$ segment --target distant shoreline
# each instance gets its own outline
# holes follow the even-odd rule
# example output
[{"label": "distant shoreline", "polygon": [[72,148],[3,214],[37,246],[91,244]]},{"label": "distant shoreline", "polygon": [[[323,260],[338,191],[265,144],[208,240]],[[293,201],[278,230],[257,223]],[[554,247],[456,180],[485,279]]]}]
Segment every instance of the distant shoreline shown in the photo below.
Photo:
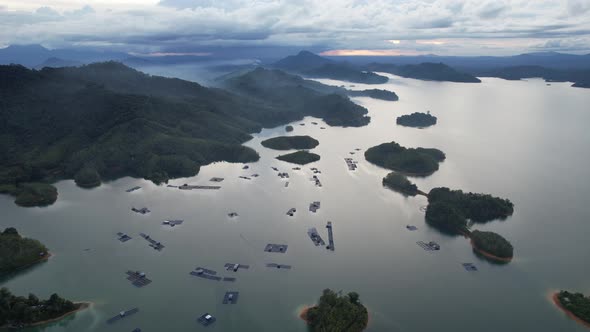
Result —
[{"label": "distant shoreline", "polygon": [[493,260],[494,260],[507,263],[511,262],[513,259],[513,257],[506,258],[502,257],[496,256],[490,253],[479,248],[474,244],[473,240],[470,239],[470,243],[474,250],[475,250],[482,255]]},{"label": "distant shoreline", "polygon": [[554,304],[555,305],[560,309],[571,319],[589,328],[590,328],[590,323],[585,321],[577,316],[572,312],[563,306],[559,300],[558,296],[560,292],[556,292],[551,295],[551,298]]},{"label": "distant shoreline", "polygon": [[[59,321],[65,318],[78,312],[86,309],[90,307],[93,303],[91,302],[74,302],[74,304],[79,306],[77,308],[62,315],[61,316],[50,319],[29,324],[24,324],[24,326],[23,327],[27,328],[32,327],[39,326]],[[6,326],[2,326],[4,327],[0,327],[0,329],[19,329],[22,327]]]}]

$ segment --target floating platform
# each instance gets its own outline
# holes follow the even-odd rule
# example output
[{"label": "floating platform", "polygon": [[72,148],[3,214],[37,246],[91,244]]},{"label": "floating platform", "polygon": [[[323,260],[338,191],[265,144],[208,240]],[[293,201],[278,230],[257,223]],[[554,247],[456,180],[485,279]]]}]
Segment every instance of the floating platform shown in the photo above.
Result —
[{"label": "floating platform", "polygon": [[324,246],[325,244],[324,240],[322,239],[317,230],[315,227],[308,229],[307,233],[312,241],[316,246],[320,246],[320,245]]},{"label": "floating platform", "polygon": [[293,167],[292,170],[301,170],[301,168],[299,167]]},{"label": "floating platform", "polygon": [[329,243],[327,247],[325,247],[329,250],[333,251],[335,250],[333,237],[332,222],[330,221],[328,221],[326,227],[328,231],[328,237]]},{"label": "floating platform", "polygon": [[289,216],[292,216],[290,217],[294,216],[295,212],[296,212],[296,208],[292,208],[288,210],[286,214]]},{"label": "floating platform", "polygon": [[223,277],[223,281],[228,282],[235,282],[236,280],[236,278],[234,277]]},{"label": "floating platform", "polygon": [[185,221],[183,220],[165,220],[161,223],[164,225],[167,225],[171,227],[182,224]]},{"label": "floating platform", "polygon": [[204,326],[208,326],[214,323],[215,323],[216,320],[217,319],[208,313],[205,313],[197,319],[197,322]]},{"label": "floating platform", "polygon": [[267,262],[266,267],[272,268],[283,269],[290,269],[293,267],[290,265],[280,264],[272,263],[268,263]]},{"label": "floating platform", "polygon": [[247,180],[251,180],[251,178],[246,176],[239,176],[239,178]]},{"label": "floating platform", "polygon": [[118,239],[119,241],[124,242],[125,242],[132,239],[130,236],[124,233],[120,232],[117,233]]},{"label": "floating platform", "polygon": [[166,186],[169,188],[178,188],[178,186],[174,185],[170,185],[170,184]]},{"label": "floating platform", "polygon": [[320,127],[321,130],[325,130],[327,128],[323,127]]},{"label": "floating platform", "polygon": [[147,278],[145,273],[138,271],[127,271],[126,274],[128,275],[127,280],[131,281],[131,283],[135,286],[140,288],[148,285],[153,281]]},{"label": "floating platform", "polygon": [[357,162],[355,161],[351,158],[344,158],[344,159],[349,170],[352,171],[356,170],[358,166],[357,167]]},{"label": "floating platform", "polygon": [[214,177],[209,180],[212,182],[216,182],[218,183],[224,181],[224,178],[216,177]]},{"label": "floating platform", "polygon": [[315,201],[311,203],[309,207],[309,211],[316,213],[319,208],[320,210],[320,204],[322,204],[318,201]]},{"label": "floating platform", "polygon": [[418,241],[417,244],[425,250],[428,251],[435,251],[440,250],[440,245],[433,241],[426,243],[422,241]]},{"label": "floating platform", "polygon": [[237,212],[230,212],[229,214],[228,212],[228,217],[233,218],[237,217],[239,216]]},{"label": "floating platform", "polygon": [[110,324],[114,323],[124,318],[132,315],[140,311],[139,310],[138,308],[133,308],[133,309],[122,311],[117,315],[107,320],[107,323]]},{"label": "floating platform", "polygon": [[159,242],[153,239],[148,235],[144,233],[140,233],[140,236],[150,243],[149,246],[155,249],[156,250],[161,251],[161,250],[166,247]]},{"label": "floating platform", "polygon": [[192,185],[184,184],[180,186],[179,185],[178,189],[183,190],[193,190],[197,189],[210,190],[217,190],[221,188],[220,186],[216,186],[200,185]]},{"label": "floating platform", "polygon": [[252,178],[256,178],[259,177],[259,174],[252,174],[251,176]]},{"label": "floating platform", "polygon": [[250,266],[249,265],[234,263],[226,263],[224,266],[227,271],[232,271],[236,272],[240,269],[249,269]]},{"label": "floating platform", "polygon": [[241,168],[244,170],[249,169],[249,166],[247,165],[245,165]]},{"label": "floating platform", "polygon": [[314,167],[309,169],[315,174],[321,174],[321,171],[317,168]]},{"label": "floating platform", "polygon": [[225,304],[236,304],[238,300],[239,294],[239,292],[231,291],[225,293],[224,298],[222,303]]},{"label": "floating platform", "polygon": [[130,193],[137,190],[141,189],[141,187],[140,186],[136,186],[131,188],[130,188],[125,191],[128,193]]},{"label": "floating platform", "polygon": [[284,253],[287,251],[288,247],[288,245],[278,244],[267,244],[264,250],[264,251],[268,252],[279,253]]},{"label": "floating platform", "polygon": [[411,225],[407,225],[406,228],[410,231],[416,231],[418,228],[415,226]]},{"label": "floating platform", "polygon": [[478,268],[472,263],[462,263],[462,265],[466,271],[473,272],[478,271]]},{"label": "floating platform", "polygon": [[222,279],[221,277],[216,275],[217,273],[215,271],[199,267],[198,267],[194,270],[196,271],[192,271],[188,274],[198,277],[202,278],[216,281],[220,281]]},{"label": "floating platform", "polygon": [[142,330],[140,328],[136,328],[131,332],[141,332]]},{"label": "floating platform", "polygon": [[320,180],[317,175],[313,175],[311,179],[310,180],[318,187],[322,187],[321,181]]},{"label": "floating platform", "polygon": [[271,167],[271,169],[278,172],[279,171],[277,167]]},{"label": "floating platform", "polygon": [[130,209],[134,212],[141,214],[146,214],[152,212],[146,207],[145,207],[138,209],[134,207],[133,207]]},{"label": "floating platform", "polygon": [[301,123],[298,125],[302,126],[305,126],[305,123]]},{"label": "floating platform", "polygon": [[283,186],[288,187],[289,185],[289,181],[285,182],[285,185]]},{"label": "floating platform", "polygon": [[279,177],[284,179],[287,178],[287,179],[289,178],[289,174],[285,172],[279,172],[278,175]]}]

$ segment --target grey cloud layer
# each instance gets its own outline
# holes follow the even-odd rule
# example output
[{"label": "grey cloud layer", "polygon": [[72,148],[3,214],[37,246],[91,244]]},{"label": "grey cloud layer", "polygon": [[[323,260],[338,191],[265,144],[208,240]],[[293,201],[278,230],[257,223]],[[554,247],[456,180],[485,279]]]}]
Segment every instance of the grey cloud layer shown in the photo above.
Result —
[{"label": "grey cloud layer", "polygon": [[[194,47],[231,45],[249,46],[320,46],[327,49],[397,49],[401,51],[427,51],[445,54],[481,53],[482,48],[492,48],[500,52],[511,53],[534,49],[590,51],[590,0],[515,0],[511,1],[441,0],[406,1],[400,0],[293,0],[289,1],[263,0],[246,1],[240,0],[162,0],[159,5],[139,6],[135,10],[87,6],[75,9],[64,9],[43,6],[32,12],[13,10],[8,7],[0,7],[0,44],[25,43],[42,43],[48,46],[58,47],[74,45],[106,46],[136,52],[165,51]],[[420,44],[413,41],[440,39],[441,43]],[[397,45],[386,40],[402,40]]]}]

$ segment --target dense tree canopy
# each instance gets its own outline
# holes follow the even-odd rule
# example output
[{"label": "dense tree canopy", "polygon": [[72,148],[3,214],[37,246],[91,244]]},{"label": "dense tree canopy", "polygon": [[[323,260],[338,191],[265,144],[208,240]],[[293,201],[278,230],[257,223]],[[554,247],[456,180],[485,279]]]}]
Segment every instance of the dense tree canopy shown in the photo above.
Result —
[{"label": "dense tree canopy", "polygon": [[399,125],[410,127],[415,127],[422,128],[434,125],[437,123],[437,117],[433,116],[429,113],[422,113],[417,112],[407,115],[403,115],[397,118],[396,123]]},{"label": "dense tree canopy", "polygon": [[358,332],[362,331],[366,328],[368,321],[368,310],[361,304],[358,293],[352,292],[347,295],[341,296],[329,289],[323,291],[318,305],[309,309],[307,313],[306,319],[312,332]]},{"label": "dense tree canopy", "polygon": [[0,235],[0,275],[10,273],[22,268],[38,262],[42,258],[46,256],[48,251],[46,247],[37,240],[22,237],[15,228],[6,228]]},{"label": "dense tree canopy", "polygon": [[369,148],[365,153],[365,157],[369,162],[388,169],[413,175],[429,175],[439,169],[439,163],[445,159],[445,154],[441,151],[437,149],[425,148],[406,148],[401,146],[395,142],[381,144],[377,146]]},{"label": "dense tree canopy", "polygon": [[316,154],[308,152],[309,151],[298,151],[292,153],[278,156],[276,159],[283,161],[284,161],[301,165],[303,165],[320,160],[320,156]]},{"label": "dense tree canopy", "polygon": [[67,313],[78,309],[80,305],[64,299],[56,294],[51,295],[49,299],[45,300],[41,300],[31,293],[28,297],[19,296],[15,296],[6,288],[0,288],[0,327],[18,327],[25,326],[59,317]]},{"label": "dense tree canopy", "polygon": [[475,230],[471,233],[471,239],[475,248],[476,248],[500,258],[513,258],[513,246],[504,238],[498,234],[491,232],[486,232]]},{"label": "dense tree canopy", "polygon": [[418,195],[418,190],[417,186],[409,181],[406,176],[402,174],[394,172],[390,172],[382,181],[383,185],[391,189],[399,192],[406,195],[413,196]]},{"label": "dense tree canopy", "polygon": [[575,316],[588,323],[590,323],[590,297],[586,297],[581,293],[571,293],[563,290],[558,293],[557,297],[561,305],[567,310],[574,314]]},{"label": "dense tree canopy", "polygon": [[319,141],[309,136],[282,136],[268,139],[261,142],[261,144],[265,147],[277,150],[288,150],[295,149],[299,150],[304,149],[313,149],[319,145]]}]

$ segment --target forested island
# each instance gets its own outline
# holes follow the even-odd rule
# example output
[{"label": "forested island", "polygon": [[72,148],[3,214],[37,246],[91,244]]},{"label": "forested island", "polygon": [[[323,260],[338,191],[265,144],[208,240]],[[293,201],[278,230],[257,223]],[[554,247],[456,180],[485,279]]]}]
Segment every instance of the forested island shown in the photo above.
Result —
[{"label": "forested island", "polygon": [[319,145],[319,141],[309,136],[282,136],[268,139],[261,142],[261,145],[267,148],[278,150],[293,150],[291,149],[302,150],[313,149]]},{"label": "forested island", "polygon": [[325,289],[320,299],[319,304],[313,307],[304,309],[300,316],[308,323],[310,331],[315,332],[331,331],[348,332],[359,332],[364,330],[368,324],[369,316],[366,307],[361,304],[358,293],[352,292],[345,295],[339,295],[335,292],[329,289]]},{"label": "forested island", "polygon": [[484,255],[496,260],[507,261],[511,260],[514,254],[513,251],[513,247],[510,242],[498,234],[491,232],[487,232],[475,230],[470,233],[470,236],[474,249]]},{"label": "forested island", "polygon": [[401,193],[408,196],[416,196],[419,192],[417,186],[408,180],[407,177],[402,174],[394,172],[390,172],[387,176],[383,178],[382,182],[384,186],[393,190]]},{"label": "forested island", "polygon": [[294,130],[293,126],[289,125],[285,127],[285,131],[288,132],[292,132]]},{"label": "forested island", "polygon": [[431,112],[425,113],[415,112],[408,115],[403,115],[397,118],[396,123],[399,125],[410,127],[423,128],[437,124],[437,118],[429,113]]},{"label": "forested island", "polygon": [[347,95],[353,97],[370,97],[376,99],[388,101],[396,101],[400,99],[395,92],[387,90],[379,89],[367,89],[365,90],[347,90]]},{"label": "forested island", "polygon": [[67,68],[46,68],[37,71],[16,65],[0,66],[0,146],[4,156],[0,160],[0,193],[13,195],[20,206],[43,206],[52,204],[57,198],[57,191],[50,183],[63,179],[74,179],[80,187],[97,187],[102,181],[127,176],[144,178],[160,184],[171,178],[194,176],[202,166],[217,161],[240,162],[254,162],[260,158],[253,149],[240,145],[263,127],[271,127],[298,120],[310,115],[321,118],[331,126],[364,126],[370,121],[366,109],[350,101],[345,95],[323,93],[302,87],[274,84],[263,87],[255,74],[248,73],[233,79],[239,93],[204,87],[196,83],[176,79],[147,75],[116,62],[107,62]]},{"label": "forested island", "polygon": [[76,312],[84,309],[88,307],[90,303],[76,303],[62,298],[56,294],[51,295],[49,299],[45,300],[41,300],[36,296],[31,294],[27,297],[13,295],[7,288],[0,288],[0,328],[16,329],[21,328],[39,325],[56,321]]},{"label": "forested island", "polygon": [[308,152],[309,151],[298,151],[292,153],[278,156],[276,159],[287,162],[303,165],[320,160],[320,156],[316,154]]},{"label": "forested island", "polygon": [[418,64],[399,65],[382,63],[371,63],[365,67],[367,70],[390,73],[399,76],[409,78],[424,80],[469,83],[479,83],[482,81],[471,74],[460,72],[442,63],[425,62]]},{"label": "forested island", "polygon": [[0,276],[9,274],[32,265],[41,261],[46,260],[49,256],[48,249],[40,242],[36,240],[22,237],[15,228],[6,228],[0,235]]},{"label": "forested island", "polygon": [[590,298],[581,293],[571,293],[567,291],[561,290],[560,292],[553,294],[553,300],[556,305],[567,313],[571,317],[588,327],[590,327]]},{"label": "forested island", "polygon": [[477,223],[483,223],[497,219],[504,219],[513,214],[513,204],[509,200],[496,197],[487,194],[465,193],[460,190],[451,190],[445,187],[431,189],[428,195],[428,205],[426,211],[426,223],[448,234],[469,236],[475,249],[482,255],[497,261],[509,262],[513,255],[513,246],[501,236],[492,232],[470,231],[468,222]]},{"label": "forested island", "polygon": [[421,176],[429,175],[438,170],[440,162],[444,161],[445,155],[442,151],[432,148],[406,148],[401,146],[395,142],[381,144],[377,146],[369,148],[365,153],[366,160],[381,167],[410,175]]}]

